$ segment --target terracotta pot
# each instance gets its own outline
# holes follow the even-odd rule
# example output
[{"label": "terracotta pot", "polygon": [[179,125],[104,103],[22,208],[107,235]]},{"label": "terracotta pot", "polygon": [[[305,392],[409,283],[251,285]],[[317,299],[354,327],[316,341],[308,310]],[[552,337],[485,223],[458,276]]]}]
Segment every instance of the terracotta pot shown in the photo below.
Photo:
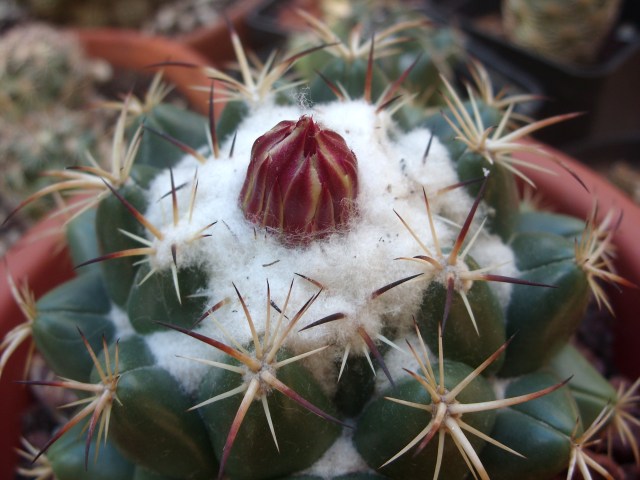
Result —
[{"label": "terracotta pot", "polygon": [[[181,44],[199,53],[210,62],[228,61],[234,59],[232,45],[230,40],[228,24],[231,23],[244,42],[248,39],[250,29],[245,21],[248,15],[258,7],[265,0],[232,0],[229,4],[212,23],[196,27],[193,31],[186,33],[155,33],[158,37],[162,36],[171,42]],[[80,15],[68,15],[61,17],[57,14],[51,16],[43,15],[39,19],[62,28],[85,30],[109,30],[140,31],[145,26],[119,22],[114,18],[85,18]],[[29,15],[35,15],[31,11]],[[78,5],[81,9],[83,5]]]},{"label": "terracotta pot", "polygon": [[[530,153],[517,155],[518,157],[555,171],[558,175],[552,175],[528,169],[527,174],[536,184],[546,200],[560,212],[586,219],[594,205],[594,199],[598,202],[600,219],[611,209],[617,212],[623,212],[622,220],[615,234],[614,241],[617,251],[616,267],[619,274],[640,287],[640,249],[637,244],[640,237],[640,207],[631,200],[628,196],[592,170],[579,162],[548,146],[542,146],[557,159],[561,161],[583,181],[589,191],[585,190],[571,174],[557,165],[553,160]],[[616,314],[615,330],[614,357],[616,365],[622,373],[633,379],[640,376],[640,361],[638,361],[638,344],[640,340],[640,290],[626,287],[619,289],[610,289],[609,295]]]},{"label": "terracotta pot", "polygon": [[[105,29],[82,29],[74,30],[89,57],[104,59],[114,67],[130,70],[148,75],[156,72],[157,68],[149,67],[162,62],[179,62],[193,65],[204,66],[211,64],[211,57],[206,58],[185,44],[162,37],[145,35],[133,30],[103,28]],[[186,98],[193,109],[202,113],[206,113],[208,109],[208,95],[206,91],[193,90],[193,86],[207,86],[212,82],[199,69],[180,66],[168,66],[163,68],[165,79],[168,83],[175,85],[176,89]]]},{"label": "terracotta pot", "polygon": [[322,18],[322,7],[321,3],[314,0],[263,0],[260,5],[249,14],[246,21],[252,30],[252,35],[260,41],[281,44],[286,43],[288,35],[292,32],[305,30],[309,27],[304,19],[297,14],[296,10],[302,10],[318,18]]},{"label": "terracotta pot", "polygon": [[241,0],[234,2],[232,6],[225,10],[224,18],[209,26],[201,27],[190,33],[176,36],[176,40],[186,45],[197,52],[211,62],[218,63],[222,61],[230,61],[235,59],[227,22],[231,23],[242,40],[247,42],[248,46],[252,46],[250,30],[246,19],[264,0]]}]

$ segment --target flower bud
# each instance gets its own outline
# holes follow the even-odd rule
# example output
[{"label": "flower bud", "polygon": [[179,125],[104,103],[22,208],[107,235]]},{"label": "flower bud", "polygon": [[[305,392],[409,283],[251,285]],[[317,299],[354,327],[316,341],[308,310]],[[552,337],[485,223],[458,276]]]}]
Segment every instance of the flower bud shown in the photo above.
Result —
[{"label": "flower bud", "polygon": [[288,243],[299,244],[341,229],[346,225],[354,211],[358,185],[356,157],[339,134],[331,130],[323,128],[306,115],[295,121],[282,121],[254,142],[245,181],[240,194],[240,203],[246,218],[255,223],[282,233]]}]

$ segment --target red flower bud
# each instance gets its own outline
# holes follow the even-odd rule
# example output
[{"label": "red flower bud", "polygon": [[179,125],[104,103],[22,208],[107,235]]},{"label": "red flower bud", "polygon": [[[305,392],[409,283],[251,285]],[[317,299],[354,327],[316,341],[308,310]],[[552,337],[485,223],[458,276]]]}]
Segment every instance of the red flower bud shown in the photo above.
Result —
[{"label": "red flower bud", "polygon": [[317,238],[340,229],[345,226],[354,211],[354,203],[358,188],[357,159],[341,136],[335,132],[321,127],[311,117],[303,116],[298,121],[282,121],[254,142],[245,181],[240,194],[240,202],[246,218],[255,223],[282,232],[287,242],[303,243],[311,238]]}]

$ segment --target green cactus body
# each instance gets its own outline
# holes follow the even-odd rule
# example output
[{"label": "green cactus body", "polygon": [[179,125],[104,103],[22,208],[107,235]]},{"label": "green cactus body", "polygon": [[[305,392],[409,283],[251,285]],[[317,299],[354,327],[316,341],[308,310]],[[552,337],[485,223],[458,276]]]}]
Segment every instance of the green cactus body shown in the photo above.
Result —
[{"label": "green cactus body", "polygon": [[125,451],[127,455],[139,465],[172,477],[188,479],[202,479],[211,478],[217,470],[217,463],[209,445],[204,427],[196,416],[186,410],[191,406],[189,397],[182,392],[180,386],[170,374],[155,364],[130,370],[122,374],[117,391],[122,407],[118,404],[113,408],[112,419],[112,434],[117,445]]},{"label": "green cactus body", "polygon": [[171,167],[183,157],[184,153],[180,148],[167,142],[158,142],[151,130],[173,137],[188,145],[205,145],[207,141],[207,129],[203,127],[204,119],[199,115],[189,111],[185,111],[174,105],[161,103],[137,116],[128,128],[128,132],[132,136],[136,130],[142,125],[149,131],[142,136],[136,166],[147,165],[159,169]]},{"label": "green cactus body", "polygon": [[58,375],[81,381],[88,380],[93,363],[78,332],[78,328],[83,332],[94,349],[99,350],[103,337],[113,341],[116,330],[111,318],[111,307],[101,276],[94,273],[79,277],[49,293],[38,302],[38,315],[33,330],[33,336],[38,348]]},{"label": "green cactus body", "polygon": [[557,376],[570,377],[569,387],[580,411],[580,417],[585,426],[591,425],[602,411],[609,405],[615,405],[618,400],[618,394],[611,384],[602,376],[574,346],[566,344],[550,362],[549,367]]},{"label": "green cactus body", "polygon": [[[96,210],[92,209],[84,213],[73,220],[67,225],[66,234],[67,242],[72,261],[74,265],[78,265],[96,258],[100,255],[95,228],[96,216]],[[83,274],[96,271],[100,272],[100,266],[96,264],[78,270],[78,274]]]},{"label": "green cactus body", "polygon": [[[580,418],[575,402],[566,386],[546,396],[514,407],[502,410],[497,415],[491,437],[518,452],[521,456],[506,452],[493,445],[488,445],[482,452],[482,459],[492,479],[507,479],[516,476],[528,479],[552,478],[566,468],[571,452],[571,436],[582,432],[576,428],[576,419]],[[505,390],[505,396],[515,396],[555,384],[559,378],[547,373],[538,372],[525,375],[509,382]]]},{"label": "green cactus body", "polygon": [[217,132],[221,141],[223,141],[233,136],[241,122],[249,113],[249,107],[244,101],[236,101],[227,104],[221,114],[216,126]]},{"label": "green cactus body", "polygon": [[[111,222],[118,222],[123,230],[136,234],[142,234],[143,230],[125,206],[115,197],[109,197],[99,204],[96,215],[96,227],[99,249],[103,255],[119,251],[137,247],[137,242],[121,233],[115,234],[110,226]],[[103,262],[101,265],[106,286],[110,296],[115,303],[120,306],[125,306],[132,287],[137,267],[134,259],[124,258],[109,262]],[[126,200],[141,209],[147,203],[139,187],[133,186],[126,186],[121,193]]]},{"label": "green cactus body", "polygon": [[[477,330],[473,326],[473,321],[464,303],[459,295],[454,296],[442,338],[444,345],[445,356],[451,359],[471,365],[478,365],[506,341],[504,315],[498,300],[488,284],[484,282],[474,282],[472,286],[466,293],[467,299],[472,306],[473,317]],[[425,293],[417,319],[427,343],[433,351],[437,351],[439,338],[438,333],[438,324],[443,320],[446,298],[446,288],[434,282]],[[499,370],[503,359],[499,359],[491,366],[487,373],[494,373]],[[471,268],[479,268],[472,259],[467,257],[466,261]]]},{"label": "green cactus body", "polygon": [[[88,459],[85,455],[85,437],[80,426],[76,426],[67,432],[60,441],[54,444],[48,452],[47,456],[52,472],[58,480],[132,480],[135,466],[125,458],[122,455],[112,443],[100,446],[100,457],[91,456]],[[96,442],[92,440],[91,447],[92,452],[97,448]]]},{"label": "green cactus body", "polygon": [[541,232],[558,235],[562,236],[572,241],[581,236],[585,228],[585,221],[566,215],[557,214],[549,212],[537,211],[524,211],[520,213],[515,231],[526,233],[532,233]]},{"label": "green cactus body", "polygon": [[398,76],[417,59],[417,63],[412,69],[407,78],[406,90],[420,93],[416,100],[419,105],[426,106],[438,105],[440,101],[436,92],[441,87],[439,74],[443,74],[452,79],[452,72],[464,58],[464,51],[460,48],[461,43],[455,30],[446,28],[434,30],[433,35],[424,35],[423,29],[416,29],[414,40],[396,60],[397,67],[393,75]]},{"label": "green cactus body", "polygon": [[350,417],[356,416],[373,395],[375,386],[375,374],[370,367],[369,363],[364,356],[354,356],[348,358],[345,364],[337,386],[336,392],[333,400],[339,411]]},{"label": "green cactus body", "polygon": [[[469,477],[469,468],[480,478],[511,478],[535,471],[532,478],[550,479],[567,464],[582,422],[594,415],[585,405],[579,374],[569,389],[562,383],[572,372],[558,369],[551,357],[563,349],[582,317],[598,269],[574,251],[574,241],[608,242],[605,232],[593,225],[578,233],[579,221],[519,212],[515,176],[525,176],[503,150],[530,130],[511,129],[508,112],[475,97],[464,104],[446,80],[445,117],[421,110],[421,127],[400,126],[387,102],[398,90],[387,86],[374,59],[357,64],[357,73],[342,64],[325,71],[349,93],[309,105],[281,97],[281,78],[294,60],[255,67],[238,51],[242,81],[226,78],[232,101],[215,126],[205,118],[162,105],[151,108],[133,167],[112,181],[99,179],[97,211],[79,217],[71,230],[73,255],[88,271],[40,300],[24,329],[32,329],[37,346],[63,381],[41,384],[78,390],[86,405],[70,422],[89,421],[96,440],[105,441],[127,458],[122,463],[124,480],[255,479],[330,479],[421,478],[433,471],[452,479]],[[69,431],[49,451],[56,457],[79,447]],[[479,131],[484,124],[498,126],[490,137]],[[211,78],[223,79],[221,71],[208,69]],[[94,235],[80,235],[94,221]],[[587,242],[584,251],[600,250]],[[505,444],[498,449],[490,436]],[[593,394],[605,399],[604,388]]]},{"label": "green cactus body", "polygon": [[[383,465],[422,431],[430,421],[432,414],[379,398],[366,407],[359,421],[354,438],[358,450],[370,466],[393,478],[417,478],[435,470],[437,454],[437,442],[432,442],[417,456],[407,455],[382,468]],[[419,383],[412,380],[406,380],[384,393],[384,395],[420,404],[431,404],[431,399]],[[443,471],[445,479],[464,478],[468,472],[466,464],[460,461],[458,450],[451,438],[446,438],[441,462],[450,466]],[[495,399],[493,391],[487,382],[479,376],[457,400],[462,403],[470,401],[489,401]],[[445,387],[451,389],[472,370],[467,366],[456,362],[445,362],[444,371],[446,380]],[[466,416],[465,421],[474,428],[487,434],[492,430],[495,415],[492,411]],[[481,450],[483,443],[478,437],[472,440],[476,452]],[[403,424],[402,429],[393,426]]]},{"label": "green cactus body", "polygon": [[163,475],[157,474],[141,467],[137,467],[131,480],[175,480],[175,476],[174,478]]},{"label": "green cactus body", "polygon": [[[366,58],[358,58],[350,61],[346,59],[336,58],[331,60],[321,69],[320,74],[333,83],[341,85],[350,98],[361,98],[364,94],[365,79],[367,74],[367,62]],[[335,95],[319,75],[310,85],[310,99],[315,102],[327,102],[335,99]],[[389,81],[380,70],[376,69],[373,73],[371,94],[373,98],[378,98],[389,83]]]},{"label": "green cactus body", "polygon": [[[278,441],[278,445],[272,442],[270,428],[260,402],[254,402],[247,413],[243,425],[244,430],[234,446],[235,454],[227,463],[226,471],[234,478],[255,479],[279,477],[283,473],[301,470],[315,462],[336,439],[340,431],[339,427],[315,415],[281,393],[274,390],[262,393],[266,398]],[[205,423],[218,458],[222,457],[228,431],[240,404],[241,398],[234,397],[200,409],[201,415]],[[278,378],[305,398],[312,398],[316,406],[326,411],[333,408],[316,383],[309,380],[309,372],[297,365],[291,365],[278,372]],[[203,396],[197,400],[203,401],[242,385],[243,378],[228,372],[218,373],[206,375],[199,390]]]},{"label": "green cactus body", "polygon": [[[531,290],[521,285],[514,286],[511,303],[507,313],[507,335],[516,335],[508,350],[502,374],[506,376],[517,375],[535,370],[548,362],[568,340],[579,325],[588,305],[590,294],[587,276],[576,262],[573,243],[562,236],[545,233],[523,233],[515,236],[511,244],[516,252],[517,264],[521,271],[521,278],[535,282],[547,282],[550,287]],[[520,354],[524,349],[528,349],[528,355]]]},{"label": "green cactus body", "polygon": [[[484,199],[492,209],[488,222],[488,228],[506,240],[513,231],[518,217],[518,195],[517,186],[512,175],[499,165],[487,165],[486,161],[476,154],[466,153],[458,159],[458,171],[462,180],[471,180],[483,177],[483,169],[490,171],[490,178],[488,182]],[[468,187],[472,194],[477,194],[476,187]]]},{"label": "green cactus body", "polygon": [[171,323],[189,328],[196,323],[206,306],[205,300],[198,296],[202,287],[206,284],[206,276],[196,268],[182,269],[177,275],[180,288],[177,292],[174,282],[172,272],[168,269],[149,276],[152,270],[147,266],[141,266],[136,275],[129,296],[127,306],[127,312],[133,327],[140,333],[148,333],[162,329],[158,322]]}]

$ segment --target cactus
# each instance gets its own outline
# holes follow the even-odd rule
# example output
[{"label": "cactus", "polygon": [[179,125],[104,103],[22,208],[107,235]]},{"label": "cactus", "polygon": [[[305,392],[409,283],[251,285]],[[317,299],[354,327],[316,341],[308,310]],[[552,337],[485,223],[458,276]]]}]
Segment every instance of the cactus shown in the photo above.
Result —
[{"label": "cactus", "polygon": [[[520,208],[516,178],[528,183],[527,168],[514,154],[538,148],[517,140],[570,115],[520,125],[511,114],[520,97],[498,98],[480,65],[471,65],[477,84],[464,101],[449,81],[442,79],[445,109],[435,114],[398,96],[407,71],[389,83],[378,66],[375,49],[402,32],[363,41],[364,65],[353,68],[340,56],[315,56],[320,79],[336,98],[324,99],[286,91],[300,86],[285,79],[285,72],[313,50],[252,65],[233,31],[241,79],[210,67],[210,116],[202,117],[158,104],[148,106],[141,121],[134,99],[125,100],[116,126],[111,168],[78,167],[29,201],[54,192],[93,191],[69,225],[70,245],[79,276],[35,302],[24,288],[13,287],[28,320],[9,334],[2,345],[2,367],[13,350],[30,338],[61,379],[25,383],[79,392],[68,422],[34,456],[60,480],[84,478],[153,479],[286,479],[467,478],[553,478],[564,470],[602,470],[584,451],[597,433],[616,426],[627,440],[633,391],[615,391],[569,344],[593,294],[605,308],[609,306],[601,282],[630,284],[610,270],[614,215],[597,224],[595,215],[587,221]],[[217,99],[230,102],[218,117]],[[398,121],[411,108],[411,121]]]},{"label": "cactus", "polygon": [[33,24],[13,28],[0,39],[0,108],[3,113],[0,123],[0,167],[3,173],[0,186],[4,200],[15,205],[27,195],[38,190],[47,184],[41,177],[42,172],[79,163],[88,149],[100,155],[107,152],[103,133],[107,130],[108,119],[80,109],[99,99],[95,85],[109,75],[109,67],[100,62],[89,60],[85,55],[78,40],[71,34],[58,31],[43,24]]},{"label": "cactus", "polygon": [[596,60],[608,35],[617,19],[622,2],[620,0],[592,1],[577,0],[555,1],[503,0],[502,5],[503,24],[507,35],[514,42],[543,56],[562,63],[587,64]]},{"label": "cactus", "polygon": [[[454,75],[453,71],[464,63],[465,57],[460,36],[454,29],[447,27],[436,27],[424,13],[417,9],[399,5],[395,2],[327,2],[326,10],[333,13],[327,23],[321,22],[303,11],[297,12],[310,28],[290,38],[290,48],[301,50],[322,41],[330,46],[306,56],[296,63],[295,69],[303,76],[315,76],[314,70],[321,65],[327,70],[319,70],[335,83],[340,82],[350,95],[364,86],[363,76],[366,69],[368,38],[374,34],[377,38],[377,69],[374,73],[374,93],[391,82],[390,78],[403,77],[403,86],[412,96],[412,105],[421,108],[441,105],[441,97],[435,94],[442,86],[441,76],[451,79]],[[310,85],[310,96],[313,101],[325,101],[333,98],[333,94],[320,75]],[[391,55],[398,43],[402,43],[402,48]],[[333,57],[334,61],[327,61]]]}]

